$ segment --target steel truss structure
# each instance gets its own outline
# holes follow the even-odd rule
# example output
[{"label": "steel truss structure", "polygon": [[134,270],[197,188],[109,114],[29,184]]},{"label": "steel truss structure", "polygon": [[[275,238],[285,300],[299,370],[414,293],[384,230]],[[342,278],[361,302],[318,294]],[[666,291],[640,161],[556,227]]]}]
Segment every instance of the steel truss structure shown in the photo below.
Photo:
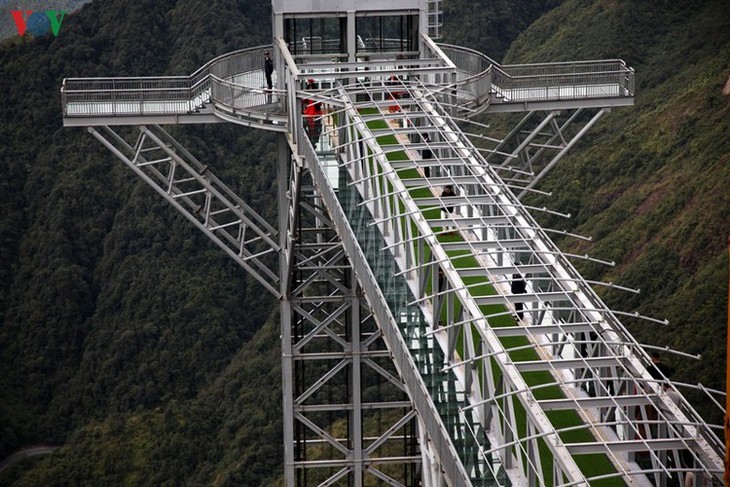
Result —
[{"label": "steel truss structure", "polygon": [[[280,304],[286,485],[561,486],[584,485],[694,486],[720,484],[722,443],[667,378],[656,374],[646,353],[621,324],[622,313],[608,309],[570,260],[578,257],[561,252],[530,213],[536,211],[521,201],[609,109],[633,104],[634,72],[619,60],[504,66],[473,50],[434,43],[426,33],[440,33],[440,0],[374,0],[365,6],[342,0],[342,12],[317,11],[318,1],[273,0],[274,44],[222,55],[187,77],[64,80],[62,95],[65,125],[88,127],[89,132],[256,279]],[[225,185],[159,124],[229,122],[276,132],[278,139],[278,223],[270,224]],[[506,135],[493,136],[482,123],[472,135],[461,130],[478,115],[523,113]],[[393,18],[406,37],[362,40],[357,30],[374,19],[383,30]],[[260,61],[265,50],[273,51],[275,88],[268,90]],[[314,37],[313,17],[340,35],[328,40]],[[309,29],[305,38],[292,38],[291,30],[303,26]],[[115,125],[136,127],[131,131],[112,129]]]},{"label": "steel truss structure", "polygon": [[305,165],[290,161],[287,149],[280,152],[281,175],[290,172],[289,183],[280,187],[280,208],[287,208],[280,223],[290,245],[283,241],[282,268],[286,269],[282,290],[281,315],[284,398],[293,402],[284,406],[285,441],[286,457],[294,460],[285,465],[287,479],[300,485],[333,485],[347,480],[357,486],[376,481],[394,485],[414,485],[419,477],[420,453],[417,444],[416,414],[382,339],[382,333],[373,319],[328,211]]},{"label": "steel truss structure", "polygon": [[[565,110],[529,111],[503,138],[491,142],[483,152],[484,158],[517,195],[521,199],[537,185],[547,174],[581,139],[600,118],[611,109],[610,108],[581,108]],[[476,146],[483,146],[483,139],[479,136],[472,136]]]},{"label": "steel truss structure", "polygon": [[279,273],[277,256],[280,250],[278,231],[213,174],[209,167],[198,160],[160,126],[147,126],[141,125],[127,140],[118,132],[107,126],[99,127],[88,127],[88,131],[128,167],[198,228],[273,295],[279,296]]},{"label": "steel truss structure", "polygon": [[[462,454],[461,466],[472,466],[456,484],[489,480],[489,485],[501,485],[502,473],[516,485],[569,485],[613,479],[634,486],[650,481],[659,486],[682,471],[710,480],[719,476],[721,446],[714,434],[668,381],[651,376],[648,356],[622,326],[615,312],[609,310],[537,223],[440,105],[429,101],[417,83],[397,86],[409,101],[393,114],[390,100],[357,102],[357,89],[341,88],[338,100],[346,102],[336,117],[346,122],[338,128],[341,169],[348,174],[345,186],[358,193],[357,207],[366,207],[384,242],[378,253],[388,252],[408,289],[403,307],[416,305],[421,313],[406,313],[427,326],[419,331],[439,344],[444,360],[440,370],[453,374],[458,405],[453,411],[468,442],[478,451],[481,462],[471,464]],[[405,319],[396,315],[380,327],[396,326]],[[437,370],[421,370],[421,380],[429,382]],[[453,196],[442,196],[445,185],[458,188]],[[412,395],[417,411],[429,409]],[[421,351],[410,351],[416,369]],[[425,159],[421,156],[425,148],[438,155]],[[347,218],[356,236],[359,232],[351,215]],[[439,396],[431,394],[430,399],[439,407]],[[445,423],[432,431],[449,431]],[[446,454],[439,460],[447,472]],[[458,478],[458,473],[448,472],[448,478]]]}]

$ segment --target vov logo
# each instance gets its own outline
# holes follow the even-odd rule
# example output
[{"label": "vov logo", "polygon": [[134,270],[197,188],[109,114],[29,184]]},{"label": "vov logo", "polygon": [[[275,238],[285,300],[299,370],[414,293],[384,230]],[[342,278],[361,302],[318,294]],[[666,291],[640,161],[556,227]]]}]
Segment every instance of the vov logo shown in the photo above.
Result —
[{"label": "vov logo", "polygon": [[18,34],[22,37],[27,31],[37,37],[44,36],[50,32],[57,37],[61,27],[62,22],[66,12],[58,10],[48,10],[41,12],[36,12],[29,10],[16,10],[10,12],[17,28]]}]

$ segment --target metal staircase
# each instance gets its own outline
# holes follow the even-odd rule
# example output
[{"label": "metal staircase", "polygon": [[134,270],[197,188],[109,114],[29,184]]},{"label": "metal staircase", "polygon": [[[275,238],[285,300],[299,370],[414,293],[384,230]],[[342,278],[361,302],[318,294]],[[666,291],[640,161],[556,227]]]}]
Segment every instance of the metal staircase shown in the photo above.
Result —
[{"label": "metal staircase", "polygon": [[[650,358],[623,327],[619,312],[609,310],[570,262],[577,257],[560,252],[522,199],[608,109],[633,104],[634,72],[620,60],[503,66],[472,50],[434,43],[425,31],[438,32],[440,2],[412,0],[363,6],[354,2],[326,28],[343,30],[338,38],[312,45],[319,32],[307,31],[301,39],[292,35],[314,14],[295,0],[274,2],[274,45],[238,51],[215,58],[191,76],[123,79],[66,79],[62,88],[64,125],[88,127],[89,132],[202,231],[280,301],[283,377],[285,476],[286,485],[423,485],[427,486],[590,485],[719,485],[723,444],[670,382],[650,375]],[[278,133],[278,223],[267,223],[159,124],[231,122]],[[478,114],[525,112],[511,132],[497,139],[462,132],[463,123]],[[359,38],[360,19],[378,14],[418,28],[366,45]],[[264,50],[274,52],[276,89],[266,91],[262,63]],[[315,103],[322,108],[315,116],[302,116],[303,108]],[[139,127],[125,139],[113,126]],[[455,188],[454,196],[443,196],[446,185]]]}]

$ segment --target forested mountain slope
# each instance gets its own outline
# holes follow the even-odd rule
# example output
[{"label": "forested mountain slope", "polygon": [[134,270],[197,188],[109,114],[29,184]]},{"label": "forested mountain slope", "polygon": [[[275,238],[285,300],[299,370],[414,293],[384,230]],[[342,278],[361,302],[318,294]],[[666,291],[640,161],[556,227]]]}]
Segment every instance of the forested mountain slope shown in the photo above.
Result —
[{"label": "forested mountain slope", "polygon": [[[65,445],[51,458],[41,460],[39,469],[23,474],[18,467],[0,475],[0,485],[16,480],[21,485],[118,484],[123,482],[180,483],[199,474],[203,485],[221,472],[214,466],[235,451],[231,466],[245,459],[244,450],[266,457],[259,470],[247,469],[256,484],[279,467],[278,360],[276,327],[259,331],[275,309],[272,301],[245,273],[119,163],[82,129],[62,129],[58,91],[64,76],[186,74],[217,54],[270,41],[268,2],[128,1],[93,2],[65,20],[59,37],[10,39],[0,47],[0,91],[4,96],[0,134],[0,229],[0,286],[0,457],[28,444],[47,442]],[[272,217],[275,149],[271,136],[238,127],[221,125],[173,130],[177,137],[260,212]],[[258,332],[267,338],[263,345],[251,340]]]},{"label": "forested mountain slope", "polygon": [[[266,0],[110,0],[92,3],[65,19],[59,37],[11,39],[0,45],[0,91],[3,95],[0,129],[0,413],[0,458],[25,445],[48,442],[62,445],[53,455],[32,460],[0,473],[0,484],[27,486],[43,485],[188,484],[272,485],[282,473],[279,335],[275,303],[237,267],[81,129],[62,129],[58,91],[63,77],[187,74],[211,58],[228,51],[270,42],[270,2]],[[728,98],[720,93],[730,66],[728,13],[723,1],[692,2],[693,10],[675,2],[629,1],[446,1],[445,41],[473,47],[497,59],[513,62],[622,57],[638,70],[637,107],[617,110],[603,119],[544,184],[556,194],[544,204],[574,213],[574,220],[545,223],[573,228],[596,238],[590,247],[564,241],[565,247],[618,261],[616,269],[586,267],[587,274],[642,288],[640,297],[605,296],[620,309],[635,309],[672,320],[667,329],[645,324],[632,327],[641,340],[705,354],[703,362],[673,362],[679,378],[721,388],[726,286],[724,242],[729,230]],[[273,139],[266,134],[230,125],[173,129],[174,135],[260,212],[272,215],[275,169]]]},{"label": "forested mountain slope", "polygon": [[[700,361],[665,355],[680,381],[724,389],[724,375],[728,271],[726,242],[730,232],[730,96],[722,93],[730,81],[730,9],[725,1],[706,0],[689,2],[621,1],[567,1],[537,21],[511,45],[505,62],[522,62],[619,57],[636,69],[636,107],[618,109],[602,120],[569,159],[560,165],[541,189],[555,192],[553,197],[539,201],[575,215],[567,226],[578,233],[595,237],[593,243],[564,242],[563,249],[617,261],[615,269],[594,265],[582,266],[584,275],[641,289],[641,294],[605,293],[605,299],[617,309],[670,320],[668,327],[629,319],[624,320],[639,342],[674,348],[703,357]],[[567,222],[546,221],[551,227],[565,227]],[[715,414],[711,419],[721,423],[721,415]]]}]

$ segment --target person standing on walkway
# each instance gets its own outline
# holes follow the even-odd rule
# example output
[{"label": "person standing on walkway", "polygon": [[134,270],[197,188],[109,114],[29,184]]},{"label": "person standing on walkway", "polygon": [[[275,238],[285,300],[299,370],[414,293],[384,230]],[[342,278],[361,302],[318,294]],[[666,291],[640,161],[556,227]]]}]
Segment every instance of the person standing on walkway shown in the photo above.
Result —
[{"label": "person standing on walkway", "polygon": [[[322,119],[322,103],[313,99],[306,98],[302,100],[302,105],[304,116],[304,126],[305,132],[308,136],[314,147],[316,149],[321,135]],[[318,89],[318,85],[312,78],[307,81],[306,89],[313,91]]]},{"label": "person standing on walkway", "polygon": [[[454,209],[454,205],[446,205],[442,207],[442,213],[444,213],[444,219],[449,219],[453,217]],[[441,198],[451,197],[456,196],[452,185],[446,185],[443,190],[441,194]],[[446,230],[445,235],[452,235],[456,233],[452,227],[447,223],[443,229]]]},{"label": "person standing on walkway", "polygon": [[[512,294],[525,294],[527,289],[526,288],[526,281],[522,278],[520,274],[513,274],[512,279],[511,286],[511,290]],[[516,313],[519,319],[523,318],[523,302],[514,302]]]},{"label": "person standing on walkway", "polygon": [[428,165],[433,156],[432,150],[428,146],[430,142],[430,138],[428,134],[424,134],[423,141],[426,145],[422,151],[421,156],[424,161],[424,165],[423,169],[425,177],[428,178],[430,177],[431,171],[430,165]]},{"label": "person standing on walkway", "polygon": [[274,68],[273,61],[269,51],[265,51],[264,56],[264,70],[266,81],[267,88],[266,90],[266,103],[272,103],[273,100],[272,95],[273,83],[272,76]]},{"label": "person standing on walkway", "polygon": [[273,83],[272,76],[274,68],[273,61],[269,51],[265,51],[264,56],[264,71],[266,79],[266,82],[268,90],[273,90]]}]

